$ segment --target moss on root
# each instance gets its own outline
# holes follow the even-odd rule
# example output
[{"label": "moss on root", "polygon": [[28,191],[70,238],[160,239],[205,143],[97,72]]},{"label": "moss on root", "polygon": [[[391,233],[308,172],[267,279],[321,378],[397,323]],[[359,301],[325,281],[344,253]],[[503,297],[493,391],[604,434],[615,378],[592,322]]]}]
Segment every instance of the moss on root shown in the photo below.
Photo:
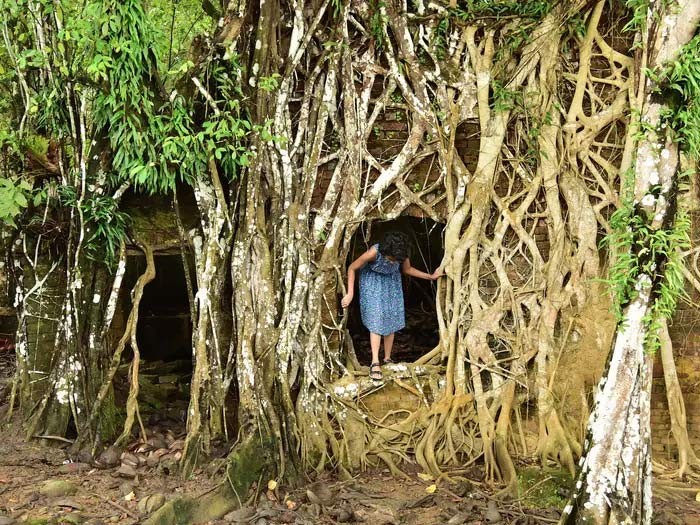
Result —
[{"label": "moss on root", "polygon": [[563,509],[573,486],[574,481],[567,470],[563,469],[526,468],[519,471],[518,476],[518,489],[523,505],[534,508],[552,508]]},{"label": "moss on root", "polygon": [[263,474],[272,472],[274,466],[273,461],[275,448],[272,440],[260,440],[257,436],[252,436],[236,446],[229,456],[226,472],[226,479],[218,489],[211,493],[198,498],[179,498],[169,502],[144,521],[143,525],[189,525],[218,519],[239,506],[243,503],[253,482],[258,480]]},{"label": "moss on root", "polygon": [[111,441],[118,436],[123,426],[125,416],[124,411],[119,408],[115,403],[113,390],[111,389],[101,408],[99,418],[99,426],[101,438],[105,441]]}]

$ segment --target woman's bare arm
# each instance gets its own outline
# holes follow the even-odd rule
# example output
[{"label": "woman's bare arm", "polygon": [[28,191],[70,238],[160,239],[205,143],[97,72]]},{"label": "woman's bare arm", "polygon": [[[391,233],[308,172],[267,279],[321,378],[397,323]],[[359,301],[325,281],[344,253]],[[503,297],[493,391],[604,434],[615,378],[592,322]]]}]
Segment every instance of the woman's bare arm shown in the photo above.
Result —
[{"label": "woman's bare arm", "polygon": [[435,280],[444,274],[440,269],[436,270],[431,274],[418,270],[411,266],[410,259],[406,258],[403,262],[402,267],[402,272],[406,275],[417,278],[428,280]]},{"label": "woman's bare arm", "polygon": [[347,308],[353,300],[354,294],[356,272],[363,268],[368,263],[376,260],[377,254],[377,248],[372,247],[351,263],[348,269],[348,274],[347,278],[348,286],[348,292],[342,300],[341,304],[343,308]]}]

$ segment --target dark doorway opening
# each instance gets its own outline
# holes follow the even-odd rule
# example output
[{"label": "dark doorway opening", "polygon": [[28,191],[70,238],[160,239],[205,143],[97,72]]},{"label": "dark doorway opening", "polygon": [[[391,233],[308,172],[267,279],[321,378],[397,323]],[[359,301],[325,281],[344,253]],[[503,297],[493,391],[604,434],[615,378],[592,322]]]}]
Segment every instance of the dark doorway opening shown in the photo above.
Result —
[{"label": "dark doorway opening", "polygon": [[[396,362],[412,362],[433,349],[440,342],[435,303],[436,286],[435,282],[403,276],[403,288],[406,319],[406,327],[395,335],[392,359]],[[364,223],[353,237],[348,264],[376,243],[380,242],[386,232],[399,231],[408,235],[411,240],[411,265],[420,270],[430,273],[435,270],[440,263],[444,252],[443,239],[443,225],[426,218],[406,217],[388,221],[376,221]],[[356,280],[355,299],[349,308],[348,317],[348,327],[358,359],[362,364],[368,365],[371,360],[371,355],[368,330],[362,324],[360,310],[359,279]]]},{"label": "dark doorway opening", "polygon": [[[192,327],[184,267],[181,255],[158,255],[154,256],[155,268],[155,277],[144,289],[139,310],[139,321],[137,329],[137,339],[142,359],[147,361],[158,360],[169,362],[183,360],[191,361],[191,347]],[[124,280],[126,289],[130,290],[140,275],[145,271],[146,261],[144,256],[130,256],[128,262]]]},{"label": "dark doorway opening", "polygon": [[[144,289],[139,308],[139,317],[136,334],[141,360],[139,375],[139,405],[149,424],[164,424],[169,428],[177,428],[185,422],[189,400],[189,393],[192,371],[192,325],[184,266],[181,254],[170,254],[156,253],[154,257],[155,277]],[[145,255],[135,254],[127,257],[126,270],[122,286],[122,296],[120,314],[121,319],[114,319],[120,337],[132,307],[130,292],[146,268]],[[115,385],[115,395],[128,396],[128,379],[125,375],[121,385]],[[124,356],[125,363],[133,358],[132,350],[128,346]]]}]

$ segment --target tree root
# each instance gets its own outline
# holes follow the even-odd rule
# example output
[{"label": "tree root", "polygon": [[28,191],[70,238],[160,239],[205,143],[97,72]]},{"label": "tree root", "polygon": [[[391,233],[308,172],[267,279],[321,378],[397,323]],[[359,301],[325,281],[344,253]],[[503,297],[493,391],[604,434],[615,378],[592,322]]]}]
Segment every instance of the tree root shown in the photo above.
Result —
[{"label": "tree root", "polygon": [[[152,248],[145,242],[134,239],[145,254],[147,266],[136,287],[138,297],[134,296],[134,305],[130,314],[128,327],[125,331],[125,336],[128,332],[133,355],[130,371],[130,388],[126,408],[126,418],[122,433],[116,440],[117,445],[123,444],[129,439],[134,421],[137,418],[143,440],[148,439],[145,430],[140,414],[138,404],[140,354],[136,338],[139,314],[138,310],[144,287],[155,278],[155,266]],[[121,350],[124,347],[120,344]]]},{"label": "tree root", "polygon": [[248,437],[233,449],[228,458],[228,464],[226,470],[226,481],[213,491],[197,498],[182,497],[172,500],[158,510],[142,524],[147,525],[187,525],[219,519],[232,510],[241,506],[247,499],[252,484],[265,476],[273,474],[274,462],[269,450],[275,450],[274,443],[269,440],[261,440],[260,436],[253,432]]},{"label": "tree root", "polygon": [[693,449],[688,435],[685,405],[676,370],[673,354],[672,344],[666,320],[661,320],[659,329],[660,353],[664,375],[672,434],[678,447],[678,460],[679,464],[675,476],[681,479],[685,477],[689,469],[700,470],[700,460]]}]

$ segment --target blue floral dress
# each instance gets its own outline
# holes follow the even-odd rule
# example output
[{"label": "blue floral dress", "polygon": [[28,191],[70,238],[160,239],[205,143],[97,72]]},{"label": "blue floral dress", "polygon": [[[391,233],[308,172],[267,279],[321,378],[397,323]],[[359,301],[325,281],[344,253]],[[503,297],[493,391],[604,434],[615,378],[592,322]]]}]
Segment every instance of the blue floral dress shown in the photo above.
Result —
[{"label": "blue floral dress", "polygon": [[384,336],[392,334],[405,327],[405,316],[400,262],[387,260],[379,251],[379,245],[373,245],[378,254],[374,262],[367,263],[360,273],[359,284],[360,299],[359,297],[362,322],[370,332]]}]

